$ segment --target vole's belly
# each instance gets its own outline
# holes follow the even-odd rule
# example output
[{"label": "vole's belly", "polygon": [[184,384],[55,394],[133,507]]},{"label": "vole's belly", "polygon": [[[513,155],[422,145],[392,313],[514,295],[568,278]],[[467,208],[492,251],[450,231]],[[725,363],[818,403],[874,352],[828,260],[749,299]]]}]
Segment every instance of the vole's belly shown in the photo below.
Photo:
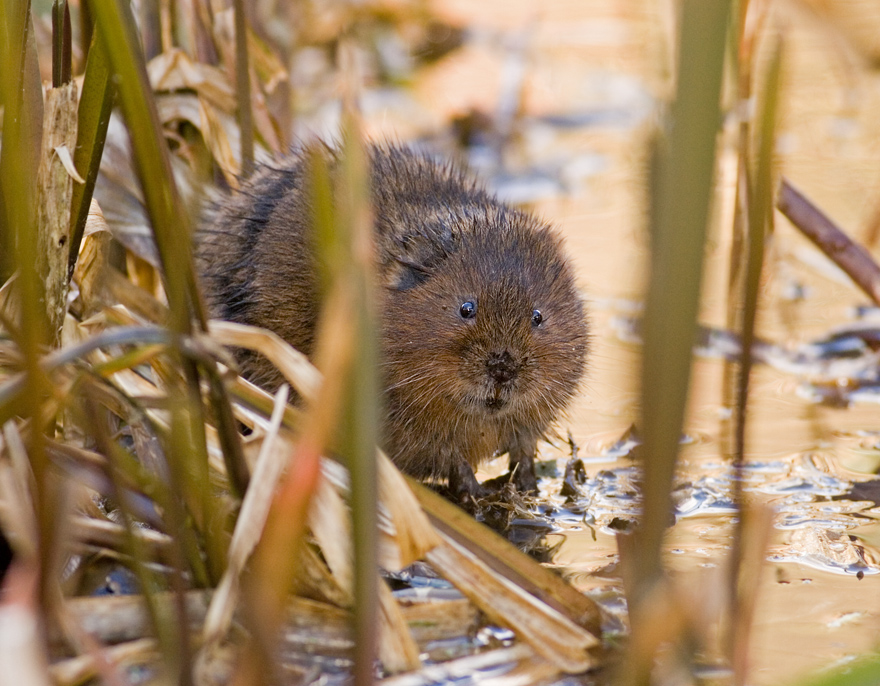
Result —
[{"label": "vole's belly", "polygon": [[431,415],[431,407],[414,409],[410,416],[404,417],[394,412],[389,412],[385,422],[383,440],[385,449],[393,461],[410,474],[422,478],[433,476],[446,476],[452,465],[463,460],[475,468],[490,458],[498,451],[505,448],[508,441],[506,427],[500,423],[489,420],[479,420],[463,414],[446,415],[441,418]]}]

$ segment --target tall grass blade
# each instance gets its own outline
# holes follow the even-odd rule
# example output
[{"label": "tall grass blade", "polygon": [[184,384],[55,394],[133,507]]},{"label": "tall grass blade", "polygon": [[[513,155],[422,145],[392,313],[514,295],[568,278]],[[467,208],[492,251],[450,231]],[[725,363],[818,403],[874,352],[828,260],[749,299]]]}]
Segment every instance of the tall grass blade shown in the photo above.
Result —
[{"label": "tall grass blade", "polygon": [[53,73],[52,84],[56,88],[71,81],[72,45],[71,24],[68,0],[54,0],[52,11],[53,45],[52,56]]},{"label": "tall grass blade", "polygon": [[249,63],[247,34],[248,30],[244,4],[244,0],[233,0],[233,5],[235,28],[235,77],[238,121],[240,133],[241,159],[241,173],[244,178],[250,177],[254,167],[254,125],[251,101],[250,68]]},{"label": "tall grass blade", "polygon": [[352,296],[355,350],[347,386],[340,445],[351,475],[351,499],[355,563],[354,616],[356,645],[354,679],[355,686],[370,686],[374,680],[374,664],[377,648],[377,532],[377,467],[375,447],[378,442],[378,406],[379,402],[377,332],[374,317],[372,223],[369,192],[369,164],[362,140],[359,123],[354,113],[348,112],[343,149],[343,183],[339,191],[337,233],[344,248],[334,269],[336,280],[346,279]]},{"label": "tall grass blade", "polygon": [[[629,595],[634,646],[644,644],[637,639],[642,609],[662,582],[661,542],[672,511],[671,489],[687,398],[701,284],[704,246],[714,178],[716,138],[720,123],[720,99],[726,36],[731,4],[728,0],[685,0],[682,4],[676,98],[671,107],[668,136],[659,143],[652,186],[651,227],[651,274],[644,321],[644,348],[642,366],[643,510],[637,535],[637,553]],[[624,683],[648,683],[654,650],[631,650],[620,680]]]},{"label": "tall grass blade", "polygon": [[74,185],[71,207],[70,249],[68,272],[72,275],[82,241],[91,201],[100,166],[104,144],[114,101],[115,88],[113,84],[110,64],[105,45],[93,33],[93,40],[88,53],[78,111],[77,143],[74,152],[74,166],[83,176],[86,183]]},{"label": "tall grass blade", "polygon": [[[289,591],[298,572],[298,554],[306,528],[306,514],[320,478],[320,456],[332,445],[340,445],[340,453],[347,458],[354,439],[351,429],[358,429],[353,393],[356,361],[359,355],[358,320],[362,315],[357,309],[364,295],[357,290],[363,282],[353,277],[357,267],[352,258],[352,229],[347,222],[352,221],[357,203],[344,195],[351,190],[346,182],[353,176],[345,171],[350,163],[342,159],[342,190],[332,185],[326,149],[317,145],[308,156],[308,177],[319,264],[325,265],[322,277],[324,297],[315,350],[315,364],[324,376],[315,396],[307,399],[307,411],[300,424],[307,428],[300,436],[288,470],[275,494],[262,537],[253,554],[248,574],[242,583],[244,618],[252,639],[238,664],[236,683],[263,683],[271,676],[274,653]],[[374,434],[368,443],[371,459],[375,459],[375,438]],[[375,559],[367,571],[375,584],[376,568]],[[358,488],[352,475],[352,491]],[[377,631],[373,622],[371,632]]]},{"label": "tall grass blade", "polygon": [[[169,154],[150,87],[135,25],[128,3],[121,0],[103,0],[94,4],[98,32],[110,59],[113,74],[118,78],[120,103],[129,129],[136,170],[141,183],[156,245],[160,255],[171,314],[171,328],[178,333],[189,334],[194,320],[203,331],[206,326],[204,310],[197,287],[191,248],[190,217],[183,204],[172,175]],[[208,490],[207,452],[202,415],[202,403],[198,369],[195,363],[185,359],[181,361],[186,383],[182,386],[173,380],[171,391],[172,423],[172,457],[168,464],[174,471],[195,524],[205,536],[212,577],[216,580],[223,570],[222,543],[213,538],[222,535],[215,525],[214,502]],[[237,437],[233,437],[231,414],[225,392],[214,379],[212,395],[220,422],[225,427],[222,431],[224,455],[239,493],[246,485],[246,470]]]},{"label": "tall grass blade", "polygon": [[[34,265],[36,256],[31,252],[34,221],[34,200],[36,192],[38,158],[32,152],[40,149],[42,133],[42,92],[37,64],[29,0],[11,1],[0,3],[0,65],[4,77],[0,79],[0,102],[4,107],[2,146],[0,152],[0,207],[2,262],[4,281],[21,265]],[[33,305],[37,302],[32,299],[32,289],[37,287],[34,272],[33,279],[26,268],[23,272],[21,285],[23,305]],[[29,317],[26,306],[24,316]]]},{"label": "tall grass blade", "polygon": [[[177,621],[172,622],[159,611],[156,598],[156,590],[161,587],[161,580],[151,566],[146,563],[149,558],[142,541],[135,535],[135,519],[125,490],[121,484],[121,476],[116,468],[119,460],[114,457],[120,450],[108,435],[105,410],[93,399],[88,389],[84,393],[86,400],[86,411],[83,419],[102,452],[109,457],[106,471],[110,486],[110,495],[118,505],[124,531],[124,549],[132,561],[131,568],[138,580],[153,627],[160,644],[164,665],[180,675],[182,683],[186,681],[183,671],[188,661],[181,658],[181,653],[187,651],[189,641],[187,621],[185,611],[177,613]],[[183,565],[179,558],[180,552],[178,546],[170,546],[169,550],[176,559],[171,574],[177,597],[178,605],[183,590],[180,576]],[[173,512],[165,514],[173,522]]]},{"label": "tall grass blade", "polygon": [[[738,149],[737,172],[731,233],[731,247],[729,255],[726,324],[730,331],[738,330],[741,312],[741,294],[744,290],[742,268],[746,261],[744,253],[746,248],[745,229],[747,218],[747,198],[748,192],[746,176],[747,162],[750,158],[750,134],[749,119],[742,111],[750,101],[752,90],[752,64],[754,55],[755,21],[749,22],[748,10],[752,3],[748,0],[739,3],[735,22],[731,22],[731,30],[736,34],[732,41],[730,62],[736,87],[735,111],[739,113]],[[725,359],[722,384],[723,407],[735,407],[738,367],[734,361]],[[725,454],[734,454],[735,428],[728,420],[722,428]]]},{"label": "tall grass blade", "polygon": [[[748,227],[747,242],[748,248],[744,282],[740,364],[736,398],[734,454],[735,466],[738,474],[733,483],[733,498],[742,512],[735,530],[731,554],[732,565],[730,651],[735,675],[734,684],[743,684],[745,680],[749,630],[754,609],[756,584],[745,582],[744,571],[746,543],[743,539],[746,532],[746,524],[755,518],[757,512],[746,512],[742,489],[750,373],[753,361],[751,352],[755,337],[755,327],[766,243],[773,232],[773,168],[774,138],[782,59],[782,45],[780,37],[775,37],[771,46],[769,64],[760,92],[760,105],[753,149],[756,155],[756,160],[742,160],[746,170],[747,188]],[[760,553],[752,558],[762,558],[764,554]]]},{"label": "tall grass blade", "polygon": [[47,341],[49,328],[44,303],[45,295],[37,269],[39,253],[35,206],[38,156],[33,153],[41,149],[43,108],[30,1],[0,3],[0,71],[0,92],[4,109],[0,179],[3,203],[0,212],[3,258],[6,272],[18,271],[17,282],[20,318],[17,329],[12,332],[22,356],[24,371],[22,401],[16,409],[19,416],[30,421],[27,453],[34,476],[35,491],[34,498],[38,527],[38,546],[41,600],[46,603],[54,580],[50,578],[53,525],[53,511],[51,499],[47,495],[48,474],[43,428],[48,419],[42,411],[41,402],[46,395],[49,385],[40,367],[40,351]]},{"label": "tall grass blade", "polygon": [[82,63],[78,72],[84,71],[90,49],[93,44],[94,32],[94,22],[93,13],[91,9],[92,0],[84,0],[79,3],[78,24],[78,36]]},{"label": "tall grass blade", "polygon": [[667,140],[660,143],[652,196],[651,276],[646,305],[644,354],[642,366],[642,429],[644,441],[644,512],[640,526],[642,574],[645,580],[661,572],[660,547],[671,509],[670,491],[686,404],[701,282],[704,246],[713,185],[716,139],[720,123],[720,91],[726,29],[731,3],[724,0],[683,0],[677,97],[670,110],[671,128]]},{"label": "tall grass blade", "polygon": [[40,149],[42,134],[42,92],[35,66],[36,57],[29,1],[0,3],[0,35],[1,45],[0,64],[4,77],[0,79],[0,97],[4,106],[0,171],[0,219],[3,223],[0,233],[4,279],[19,269],[18,285],[21,302],[21,314],[19,347],[25,358],[26,367],[36,380],[38,346],[46,340],[47,323],[41,302],[40,283],[36,272],[37,252],[35,222],[35,205],[38,157],[32,151]]},{"label": "tall grass blade", "polygon": [[[177,333],[189,333],[194,319],[203,331],[206,327],[205,312],[197,286],[192,255],[190,216],[183,204],[171,171],[169,154],[148,80],[143,56],[129,5],[121,0],[103,0],[94,6],[100,36],[110,60],[113,72],[118,78],[120,101],[130,133],[136,168],[141,184],[162,266],[171,314],[171,326]],[[210,519],[211,500],[206,496],[197,499],[196,492],[206,481],[207,454],[201,412],[202,407],[197,369],[193,363],[183,361],[189,400],[185,414],[178,417],[189,425],[174,434],[183,441],[194,440],[196,445],[184,444],[180,446],[186,459],[191,463],[188,472],[195,481],[185,476],[183,483],[190,483],[190,507],[201,501],[201,516],[196,512],[198,522],[205,525]],[[226,394],[212,369],[208,374],[212,400],[220,426],[221,445],[235,491],[242,493],[247,483],[247,471]]]},{"label": "tall grass blade", "polygon": [[[772,158],[774,150],[774,135],[780,78],[782,51],[781,40],[777,37],[772,46],[767,75],[761,91],[761,105],[754,149],[757,155],[753,169],[747,169],[748,247],[743,297],[742,350],[737,398],[735,449],[735,459],[739,464],[743,461],[745,445],[745,412],[747,403],[749,376],[752,364],[751,348],[754,341],[761,273],[763,268],[765,244],[773,229],[773,201]],[[745,160],[746,165],[750,165],[750,160]]]}]

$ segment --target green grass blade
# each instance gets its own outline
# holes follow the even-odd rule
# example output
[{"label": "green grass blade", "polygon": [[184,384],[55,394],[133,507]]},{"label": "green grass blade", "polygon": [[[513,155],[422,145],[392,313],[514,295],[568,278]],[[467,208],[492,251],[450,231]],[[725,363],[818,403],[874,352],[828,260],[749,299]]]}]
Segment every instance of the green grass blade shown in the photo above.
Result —
[{"label": "green grass blade", "polygon": [[[178,333],[189,333],[194,319],[203,330],[206,319],[196,281],[192,252],[190,218],[182,202],[171,171],[170,158],[147,75],[143,54],[129,4],[123,0],[101,0],[93,5],[99,37],[104,43],[119,90],[119,99],[130,134],[135,166],[143,191],[156,245],[160,255],[171,314],[171,328]],[[183,359],[182,364],[185,383],[172,379],[172,424],[170,465],[175,472],[176,482],[197,526],[205,537],[223,535],[210,524],[214,521],[213,504],[207,485],[207,455],[199,372],[194,362]],[[213,574],[219,574],[224,566],[219,554],[223,547],[219,541],[207,541],[207,549],[214,552],[209,562]],[[243,462],[240,451],[232,453],[225,441],[226,459]],[[219,403],[229,403],[221,389],[213,396]],[[223,422],[232,412],[221,407],[217,414]]]},{"label": "green grass blade", "polygon": [[642,380],[642,429],[644,441],[644,513],[639,532],[646,575],[655,574],[660,570],[660,546],[671,509],[670,491],[687,397],[701,283],[704,247],[714,179],[716,137],[721,121],[719,104],[727,20],[731,11],[729,1],[686,0],[683,4],[677,96],[670,110],[671,130],[660,151],[652,198],[652,245],[651,278],[646,304]]},{"label": "green grass blade", "polygon": [[[135,25],[128,3],[121,0],[99,0],[93,7],[100,37],[110,58],[113,73],[118,77],[119,98],[130,134],[135,161],[162,266],[171,314],[171,326],[177,333],[190,333],[193,318],[204,331],[206,319],[196,280],[192,254],[190,217],[183,205],[171,171],[169,154],[150,87]],[[202,525],[210,521],[210,498],[197,495],[205,482],[199,479],[206,475],[207,461],[198,370],[193,364],[183,361],[189,404],[175,420],[188,423],[172,433],[178,439],[196,441],[193,445],[183,443],[178,447],[190,466],[182,466],[182,484],[188,484],[188,504],[198,509],[198,502],[205,511],[193,513]],[[244,459],[237,439],[232,436],[231,411],[226,393],[214,382],[211,395],[218,418],[226,426],[222,431],[224,454],[237,490],[241,491],[246,485]],[[215,568],[221,564],[215,559]]]},{"label": "green grass blade", "polygon": [[238,430],[238,424],[233,414],[231,405],[216,366],[213,361],[202,367],[208,381],[209,401],[214,409],[219,439],[232,493],[239,499],[243,498],[250,479],[250,473],[245,460]]},{"label": "green grass blade", "polygon": [[651,631],[655,593],[664,581],[660,547],[672,509],[671,491],[690,380],[692,348],[695,341],[703,265],[703,256],[714,179],[716,139],[721,124],[720,101],[724,59],[731,5],[727,0],[684,0],[681,6],[676,97],[670,109],[668,136],[660,140],[656,149],[651,201],[651,272],[644,319],[644,345],[642,365],[642,474],[643,511],[633,544],[628,597],[633,636],[628,657],[623,660],[618,683],[649,684],[657,638]]},{"label": "green grass blade", "polygon": [[[773,230],[773,168],[774,138],[782,59],[782,46],[780,37],[774,37],[770,50],[769,62],[761,88],[759,114],[749,132],[754,132],[755,140],[744,147],[745,151],[754,150],[757,158],[741,160],[746,175],[747,247],[742,299],[743,304],[741,338],[741,350],[734,420],[734,459],[737,470],[741,470],[744,462],[746,422],[755,327],[766,243]],[[749,636],[755,600],[754,576],[758,569],[750,570],[746,557],[746,525],[752,515],[745,508],[743,497],[743,479],[741,474],[733,483],[733,498],[741,513],[734,531],[731,559],[733,565],[730,590],[731,618],[729,650],[735,674],[734,684],[743,684],[746,674]]]},{"label": "green grass blade", "polygon": [[[179,675],[179,683],[189,683],[191,678],[189,669],[190,655],[189,625],[184,608],[180,602],[176,603],[177,617],[161,616],[156,603],[156,591],[163,586],[158,574],[146,562],[149,558],[134,531],[136,525],[123,484],[124,475],[118,472],[119,458],[112,458],[107,461],[106,475],[109,479],[111,496],[118,505],[125,534],[125,548],[132,561],[131,570],[138,579],[153,627],[160,644],[163,661]],[[100,421],[105,410],[86,392],[86,425],[90,425],[91,433],[103,454],[113,456],[121,450],[109,435],[106,429],[107,421]],[[182,560],[175,560],[169,571],[173,589],[180,600],[184,591],[184,584],[181,578]],[[169,547],[172,554],[179,556],[188,532],[182,527],[183,537],[176,537],[177,545]],[[161,504],[171,505],[165,515],[170,525],[175,523],[182,525],[183,521],[173,522],[174,502]]]},{"label": "green grass blade", "polygon": [[378,442],[378,402],[379,398],[377,332],[374,314],[372,263],[372,223],[369,192],[368,160],[356,117],[349,115],[345,128],[342,195],[337,204],[340,208],[340,226],[347,225],[347,231],[340,230],[340,234],[348,238],[345,256],[338,266],[338,277],[350,279],[355,298],[355,353],[349,378],[343,420],[342,448],[351,474],[351,498],[355,563],[354,618],[356,644],[354,682],[356,686],[371,686],[373,682],[374,664],[377,649],[378,594],[377,589],[377,466],[375,446]]},{"label": "green grass blade", "polygon": [[[39,523],[41,571],[50,569],[49,556],[53,529],[51,499],[46,497],[47,471],[42,428],[44,420],[40,404],[49,387],[40,366],[40,353],[47,340],[49,328],[44,301],[42,284],[37,272],[38,250],[35,204],[38,164],[42,135],[42,91],[37,64],[37,56],[29,1],[0,3],[0,73],[0,97],[4,106],[0,176],[2,199],[0,210],[3,267],[7,274],[18,269],[17,284],[21,316],[17,345],[24,359],[21,398],[15,409],[17,415],[32,420],[27,449],[36,485],[35,503]],[[52,579],[44,578],[42,584],[52,583]]]},{"label": "green grass blade", "polygon": [[78,112],[77,144],[74,153],[74,164],[85,180],[85,184],[75,184],[73,190],[71,216],[69,275],[72,275],[84,233],[88,212],[99,170],[104,144],[112,110],[115,90],[111,77],[111,68],[105,45],[94,35],[88,54]]},{"label": "green grass blade", "polygon": [[66,0],[54,0],[52,11],[53,44],[52,59],[53,87],[58,87],[71,81],[72,45],[71,24],[69,6]]},{"label": "green grass blade", "polygon": [[[774,135],[781,67],[781,44],[777,38],[772,47],[766,80],[761,92],[761,108],[758,123],[757,139],[753,148],[758,153],[752,169],[747,168],[748,250],[746,257],[746,276],[744,284],[742,335],[742,355],[737,397],[736,435],[735,440],[735,458],[739,463],[743,459],[745,435],[745,408],[747,401],[749,376],[752,364],[751,353],[757,312],[761,273],[763,267],[765,242],[772,231],[773,211],[772,162]],[[746,165],[751,166],[750,160],[745,160]]]}]

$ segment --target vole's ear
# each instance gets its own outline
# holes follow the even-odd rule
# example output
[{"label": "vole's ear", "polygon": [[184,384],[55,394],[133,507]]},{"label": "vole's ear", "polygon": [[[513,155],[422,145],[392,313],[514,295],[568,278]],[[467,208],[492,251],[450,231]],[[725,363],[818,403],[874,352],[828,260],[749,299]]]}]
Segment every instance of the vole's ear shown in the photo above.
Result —
[{"label": "vole's ear", "polygon": [[393,290],[405,291],[415,287],[425,282],[431,276],[431,270],[423,265],[398,256],[394,256],[392,264],[386,275],[386,287]]}]

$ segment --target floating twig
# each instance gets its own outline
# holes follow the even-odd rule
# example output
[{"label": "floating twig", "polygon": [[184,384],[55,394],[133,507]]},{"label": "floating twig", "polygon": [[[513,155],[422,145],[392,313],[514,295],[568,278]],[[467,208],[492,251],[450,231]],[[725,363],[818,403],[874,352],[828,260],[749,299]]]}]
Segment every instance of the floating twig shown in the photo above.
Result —
[{"label": "floating twig", "polygon": [[876,304],[880,306],[880,268],[864,247],[853,241],[820,210],[786,180],[782,179],[777,199],[777,208],[830,259],[848,275]]}]

